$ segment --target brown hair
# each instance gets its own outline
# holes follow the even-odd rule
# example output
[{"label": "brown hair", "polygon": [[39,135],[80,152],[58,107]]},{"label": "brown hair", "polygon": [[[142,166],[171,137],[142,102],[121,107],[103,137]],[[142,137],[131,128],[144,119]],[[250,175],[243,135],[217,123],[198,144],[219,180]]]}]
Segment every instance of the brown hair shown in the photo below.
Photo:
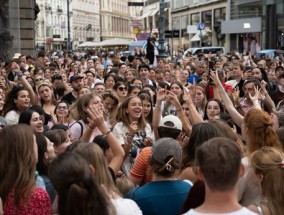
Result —
[{"label": "brown hair", "polygon": [[207,184],[211,191],[220,191],[222,192],[227,191],[231,191],[236,184],[239,178],[241,163],[241,155],[240,151],[235,142],[227,138],[216,137],[209,140],[197,148],[196,154],[197,164],[205,178],[205,183]]},{"label": "brown hair", "polygon": [[89,104],[91,100],[92,98],[93,100],[96,96],[100,98],[102,97],[94,93],[89,93],[91,94],[85,94],[79,98],[76,104],[77,110],[80,115],[80,118],[86,123],[88,123],[88,121],[87,119],[89,115],[87,111],[87,107]]},{"label": "brown hair", "polygon": [[245,128],[246,126],[246,132],[248,143],[248,152],[251,153],[259,149],[263,146],[269,146],[281,149],[281,145],[280,143],[277,135],[273,128],[273,126],[271,118],[267,113],[263,111],[258,109],[252,108],[246,115],[244,118]]},{"label": "brown hair", "polygon": [[51,130],[46,132],[45,135],[51,142],[53,142],[55,147],[57,147],[61,145],[63,143],[68,139],[68,137],[66,133],[63,129],[54,129],[56,130]]},{"label": "brown hair", "polygon": [[[140,98],[136,96],[128,96],[119,107],[118,111],[117,120],[118,122],[122,122],[124,126],[128,127],[131,124],[130,119],[128,113],[126,113],[126,109],[127,109],[129,104],[132,99],[137,98],[141,101],[141,105],[142,103],[142,102]],[[140,129],[144,130],[146,126],[146,121],[142,114],[138,121],[138,129]]]},{"label": "brown hair", "polygon": [[34,137],[33,132],[30,126],[23,124],[16,125],[12,125],[5,128],[0,132],[0,195],[5,205],[5,202],[10,192],[14,192],[14,202],[17,207],[23,201],[27,201],[35,185],[35,180],[34,173],[35,175],[36,164],[37,160],[34,148]]}]

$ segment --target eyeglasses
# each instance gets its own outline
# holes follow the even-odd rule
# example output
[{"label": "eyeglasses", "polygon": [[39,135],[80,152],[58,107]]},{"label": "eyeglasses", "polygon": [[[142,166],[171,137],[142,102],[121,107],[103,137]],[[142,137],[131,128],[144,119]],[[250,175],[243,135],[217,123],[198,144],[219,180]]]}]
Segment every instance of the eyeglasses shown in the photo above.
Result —
[{"label": "eyeglasses", "polygon": [[66,106],[57,106],[57,109],[62,110],[67,110],[69,108]]},{"label": "eyeglasses", "polygon": [[127,91],[127,87],[118,87],[119,92],[120,91],[124,91],[123,90]]},{"label": "eyeglasses", "polygon": [[36,83],[38,81],[42,81],[44,79],[42,78],[39,78],[35,79]]}]

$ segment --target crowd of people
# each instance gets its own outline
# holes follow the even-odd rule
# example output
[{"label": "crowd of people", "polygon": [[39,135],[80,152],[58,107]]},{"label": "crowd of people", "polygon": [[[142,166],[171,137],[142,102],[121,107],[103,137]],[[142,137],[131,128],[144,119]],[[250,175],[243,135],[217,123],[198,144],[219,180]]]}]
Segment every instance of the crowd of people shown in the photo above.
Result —
[{"label": "crowd of people", "polygon": [[134,49],[138,51],[125,58],[118,52],[89,51],[85,53],[39,52],[36,57],[17,54],[8,62],[0,61],[0,214],[11,215],[66,214],[137,215],[176,215],[180,214],[193,215],[212,214],[251,215],[255,214],[274,215],[284,214],[284,156],[283,152],[284,134],[284,59],[280,57],[273,59],[269,56],[258,59],[252,55],[240,56],[234,53],[226,55],[219,53],[215,56],[201,53],[197,56],[180,54],[177,60],[157,59],[155,67],[153,56],[139,54],[139,49]]}]

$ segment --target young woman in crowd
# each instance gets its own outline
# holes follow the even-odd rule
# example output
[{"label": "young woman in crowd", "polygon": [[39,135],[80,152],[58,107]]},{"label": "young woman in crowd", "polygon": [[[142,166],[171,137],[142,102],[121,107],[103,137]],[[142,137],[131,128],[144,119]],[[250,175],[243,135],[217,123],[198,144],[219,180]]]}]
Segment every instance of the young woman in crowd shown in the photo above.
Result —
[{"label": "young woman in crowd", "polygon": [[15,86],[6,96],[5,104],[4,105],[3,110],[3,114],[9,125],[10,124],[17,124],[19,120],[20,114],[28,108],[29,108],[30,104],[30,97],[28,91],[24,88],[19,86]]},{"label": "young woman in crowd", "polygon": [[137,77],[137,71],[134,69],[127,69],[125,73],[124,77],[128,84],[130,84],[134,79],[135,78]]},{"label": "young woman in crowd", "polygon": [[131,96],[137,96],[140,92],[141,91],[141,87],[139,86],[133,85],[129,85],[128,90],[128,94],[126,95]]},{"label": "young woman in crowd", "polygon": [[124,172],[127,176],[129,172],[136,156],[139,152],[140,149],[146,146],[144,142],[145,137],[151,137],[152,133],[150,125],[146,123],[142,113],[143,109],[143,105],[141,99],[135,96],[131,96],[126,98],[120,106],[118,111],[117,122],[114,126],[113,131],[114,134],[123,148],[125,152],[125,160],[123,166]]},{"label": "young woman in crowd", "polygon": [[41,133],[37,133],[35,134],[38,151],[38,161],[36,167],[36,169],[41,177],[42,177],[46,188],[46,190],[50,198],[51,202],[53,202],[56,196],[54,188],[49,178],[48,177],[48,167],[49,165],[55,157],[56,156],[54,151],[53,142],[52,142],[46,137],[42,134]]},{"label": "young woman in crowd", "polygon": [[205,107],[204,120],[209,120],[209,121],[217,118],[218,119],[220,115],[220,113],[224,113],[224,107],[220,100],[216,99],[209,99],[206,104]]},{"label": "young woman in crowd", "polygon": [[142,114],[145,119],[147,123],[151,125],[152,124],[153,112],[153,108],[151,96],[146,93],[142,93],[141,95],[140,93],[138,97],[142,100],[143,107],[143,111]]},{"label": "young woman in crowd", "polygon": [[69,104],[67,102],[63,101],[59,101],[55,107],[54,112],[54,124],[50,124],[49,126],[50,128],[55,124],[62,124],[68,126],[68,127],[71,126],[74,121],[69,117]]},{"label": "young woman in crowd", "polygon": [[3,202],[4,215],[27,215],[25,214],[34,215],[39,215],[37,214],[47,215],[51,215],[51,203],[47,192],[41,188],[36,187],[35,178],[36,164],[38,159],[37,156],[37,147],[34,135],[32,129],[26,125],[21,124],[17,125],[13,125],[3,129],[0,133],[0,196]]},{"label": "young woman in crowd", "polygon": [[143,81],[139,78],[134,78],[131,83],[131,84],[136,85],[141,87],[142,90],[143,86]]},{"label": "young woman in crowd", "polygon": [[254,205],[250,205],[248,208],[258,214],[273,215],[280,214],[284,214],[284,208],[283,204],[284,198],[284,188],[283,184],[284,170],[284,156],[283,152],[273,147],[264,146],[258,150],[252,153],[250,162],[256,177],[256,179],[261,187],[262,200],[260,204]]},{"label": "young woman in crowd", "polygon": [[103,102],[101,97],[94,93],[90,94],[86,94],[79,98],[77,102],[76,103],[77,112],[79,113],[77,121],[70,126],[70,131],[73,142],[75,140],[79,140],[87,129],[92,130],[92,134],[90,138],[85,141],[91,141],[96,135],[101,134],[97,127],[90,127],[88,119],[89,115],[88,111],[87,110],[90,106],[94,106],[100,110],[104,110]]},{"label": "young woman in crowd", "polygon": [[30,126],[34,132],[35,133],[43,133],[44,131],[43,123],[42,118],[38,112],[34,110],[30,109],[28,109],[21,113],[21,114],[19,118],[19,123],[25,124]]},{"label": "young woman in crowd", "polygon": [[109,128],[112,128],[115,123],[116,123],[116,119],[118,110],[119,103],[119,99],[115,91],[111,90],[106,90],[103,94],[104,115]]},{"label": "young woman in crowd", "polygon": [[203,88],[200,86],[196,86],[195,91],[195,96],[193,96],[193,99],[197,110],[199,114],[203,119],[204,117],[205,111],[205,107],[207,103],[207,100],[204,88]]},{"label": "young woman in crowd", "polygon": [[[182,98],[184,90],[182,85],[179,81],[175,81],[171,83],[169,90],[170,91],[176,95],[178,98],[180,102]],[[164,116],[172,114],[172,115],[176,115],[176,110],[174,106],[173,106],[169,100],[165,100],[167,101],[163,102],[163,108],[162,115]]]},{"label": "young woman in crowd", "polygon": [[54,113],[56,105],[56,100],[53,94],[53,92],[51,87],[48,83],[42,82],[38,87],[38,92],[40,101],[39,102],[40,104],[43,108],[45,112],[46,117],[45,122],[47,123],[50,121],[54,121]]},{"label": "young woman in crowd", "polygon": [[122,103],[125,99],[128,94],[128,89],[126,85],[122,82],[118,82],[114,85],[113,90],[117,93],[119,100],[119,102]]},{"label": "young woman in crowd", "polygon": [[66,131],[62,129],[58,128],[60,129],[56,129],[45,132],[45,136],[47,137],[49,141],[53,143],[54,151],[56,156],[57,156],[62,153],[65,152],[66,148],[71,144],[71,141],[68,135],[68,131]]},{"label": "young woman in crowd", "polygon": [[115,213],[114,209],[107,196],[103,191],[99,184],[90,170],[90,166],[86,160],[78,154],[74,153],[67,152],[60,155],[51,163],[49,167],[48,174],[53,185],[58,195],[58,213],[61,215],[75,214],[73,215],[88,214],[109,215]]},{"label": "young woman in crowd", "polygon": [[104,79],[104,83],[106,91],[108,89],[113,89],[114,85],[115,85],[116,81],[115,75],[111,74],[107,74]]},{"label": "young woman in crowd", "polygon": [[188,85],[188,81],[190,74],[189,70],[185,69],[182,69],[180,73],[180,77],[179,79],[181,83],[184,87],[187,87]]}]

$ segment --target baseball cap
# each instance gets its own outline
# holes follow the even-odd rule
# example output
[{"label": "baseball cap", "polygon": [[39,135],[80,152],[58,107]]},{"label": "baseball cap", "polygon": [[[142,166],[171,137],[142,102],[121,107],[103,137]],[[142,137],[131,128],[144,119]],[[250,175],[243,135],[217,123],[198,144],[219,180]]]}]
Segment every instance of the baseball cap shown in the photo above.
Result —
[{"label": "baseball cap", "polygon": [[73,83],[71,82],[75,81],[79,79],[83,79],[83,77],[79,75],[73,75],[70,79],[70,83]]},{"label": "baseball cap", "polygon": [[182,157],[182,151],[181,147],[175,139],[171,138],[161,138],[154,142],[154,143],[152,147],[152,155],[155,160],[162,164],[164,164],[166,163],[168,158],[171,157],[173,157],[181,163]]},{"label": "baseball cap", "polygon": [[179,118],[173,115],[168,115],[164,117],[160,120],[159,127],[173,128],[174,129],[182,130],[182,123]]}]

